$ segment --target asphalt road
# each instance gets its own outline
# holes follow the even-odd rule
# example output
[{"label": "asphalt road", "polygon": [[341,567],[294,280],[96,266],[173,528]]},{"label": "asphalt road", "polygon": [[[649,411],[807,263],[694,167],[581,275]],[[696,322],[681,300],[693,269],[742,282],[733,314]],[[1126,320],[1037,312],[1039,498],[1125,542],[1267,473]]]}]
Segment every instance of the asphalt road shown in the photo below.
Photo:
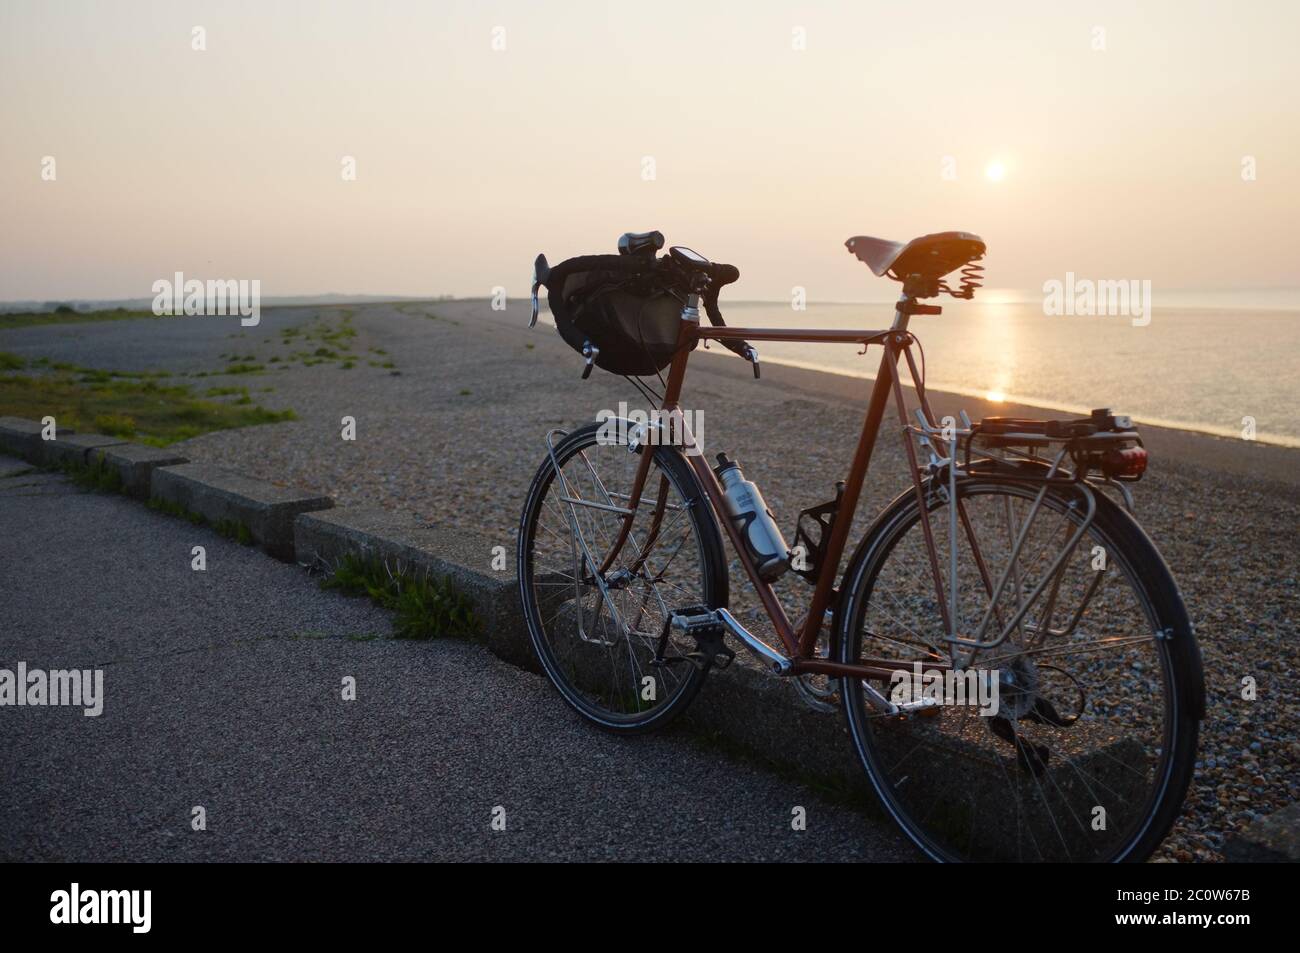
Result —
[{"label": "asphalt road", "polygon": [[[542,678],[507,665],[477,646],[452,639],[418,643],[392,640],[388,615],[364,601],[322,591],[301,570],[120,497],[82,492],[59,476],[30,471],[13,459],[0,458],[0,669],[100,668],[104,673],[104,711],[96,718],[69,707],[0,707],[0,860],[133,861],[204,860],[902,860],[916,857],[893,828],[744,762],[729,759],[678,733],[627,741],[581,724]],[[194,545],[206,547],[207,570],[190,569]],[[807,830],[791,829],[794,807],[806,809]],[[207,830],[191,829],[195,806],[205,809]],[[343,679],[356,679],[356,700],[342,700]],[[504,809],[505,831],[492,828],[496,808]]]}]

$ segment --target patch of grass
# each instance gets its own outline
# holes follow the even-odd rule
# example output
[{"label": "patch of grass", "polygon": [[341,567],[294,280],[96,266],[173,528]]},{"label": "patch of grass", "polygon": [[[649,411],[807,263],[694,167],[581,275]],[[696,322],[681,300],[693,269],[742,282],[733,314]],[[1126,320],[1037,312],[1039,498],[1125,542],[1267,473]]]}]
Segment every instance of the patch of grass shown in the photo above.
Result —
[{"label": "patch of grass", "polygon": [[218,534],[246,546],[252,546],[254,541],[250,528],[241,521],[224,519],[217,522],[213,527]]},{"label": "patch of grass", "polygon": [[[336,361],[343,370],[355,367],[356,359],[352,354],[351,339],[356,337],[356,329],[350,325],[354,313],[346,308],[338,311],[328,311],[317,315],[305,324],[280,330],[281,345],[315,345],[309,349],[295,350],[286,357],[279,356],[270,358],[268,363],[291,362],[296,361],[307,367]],[[331,319],[338,319],[337,324]]]},{"label": "patch of grass", "polygon": [[156,386],[152,382],[170,375],[166,372],[160,371],[149,371],[133,372],[82,367],[74,365],[54,365],[59,370],[75,372],[78,376],[78,381],[82,383],[105,384],[118,380],[130,380],[144,382],[145,386]]},{"label": "patch of grass", "polygon": [[135,420],[130,415],[113,413],[95,415],[94,424],[97,432],[110,436],[117,436],[125,438],[129,438],[135,435],[137,427]]},{"label": "patch of grass", "polygon": [[119,320],[130,320],[146,318],[157,319],[164,316],[155,315],[150,311],[137,310],[132,311],[121,308],[106,310],[79,312],[65,304],[51,312],[19,312],[0,315],[0,330],[22,327],[52,324],[80,323]]},{"label": "patch of grass", "polygon": [[205,391],[205,396],[210,397],[232,396],[234,395],[247,396],[248,392],[246,387],[225,386],[223,387],[214,387],[210,388]]},{"label": "patch of grass", "polygon": [[166,515],[185,520],[196,526],[209,526],[220,535],[246,546],[253,546],[255,541],[250,528],[242,521],[227,519],[219,520],[212,524],[201,514],[191,511],[177,503],[154,496],[147,501],[148,508]]},{"label": "patch of grass", "polygon": [[152,379],[126,376],[123,372],[75,377],[76,367],[56,373],[0,375],[0,416],[10,415],[31,419],[54,416],[61,427],[132,439],[154,446],[164,446],[211,431],[297,419],[292,411],[272,411],[261,407],[204,400],[194,395],[188,386],[165,386]]},{"label": "patch of grass", "polygon": [[394,628],[397,638],[421,640],[443,635],[471,637],[478,633],[480,627],[467,596],[457,590],[449,578],[433,579],[426,575],[416,576],[398,566],[394,569],[378,559],[365,559],[349,553],[339,561],[331,575],[322,580],[321,587],[351,595],[368,596],[373,602],[395,613]]},{"label": "patch of grass", "polygon": [[200,514],[190,511],[184,507],[172,501],[163,499],[159,497],[151,496],[147,502],[147,506],[154,511],[177,518],[184,519],[197,526],[207,526],[207,519]]},{"label": "patch of grass", "polygon": [[467,388],[463,388],[458,391],[460,396],[471,396],[471,390]]},{"label": "patch of grass", "polygon": [[58,469],[69,475],[75,484],[85,489],[111,493],[120,493],[124,489],[120,474],[115,468],[109,466],[97,456],[92,464],[79,464],[68,462],[63,463]]},{"label": "patch of grass", "polygon": [[399,304],[396,308],[399,313],[417,317],[422,317],[433,320],[441,320],[440,316],[431,311],[425,310],[423,306],[417,303]]},{"label": "patch of grass", "polygon": [[230,375],[245,374],[253,374],[262,372],[264,369],[263,365],[255,363],[237,363],[229,366],[219,373]]},{"label": "patch of grass", "polygon": [[8,352],[0,351],[0,371],[22,370],[26,365],[26,361],[18,355]]}]

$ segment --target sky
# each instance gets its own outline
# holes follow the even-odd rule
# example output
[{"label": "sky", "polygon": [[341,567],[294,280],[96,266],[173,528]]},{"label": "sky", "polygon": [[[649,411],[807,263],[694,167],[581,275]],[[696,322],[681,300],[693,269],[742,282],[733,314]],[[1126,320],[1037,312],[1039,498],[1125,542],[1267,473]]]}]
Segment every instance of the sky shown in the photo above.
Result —
[{"label": "sky", "polygon": [[613,251],[619,233],[652,229],[742,271],[736,298],[778,300],[803,287],[809,300],[863,301],[893,293],[842,245],[853,234],[903,240],[944,229],[975,232],[988,242],[987,286],[1034,289],[1069,272],[1095,279],[1145,279],[1159,290],[1300,288],[1296,222],[1300,220],[1300,2],[987,3],[589,2],[73,2],[2,0],[0,17],[0,299],[143,298],[162,276],[260,279],[263,296],[324,293],[485,296],[498,287],[526,295],[532,260]]}]

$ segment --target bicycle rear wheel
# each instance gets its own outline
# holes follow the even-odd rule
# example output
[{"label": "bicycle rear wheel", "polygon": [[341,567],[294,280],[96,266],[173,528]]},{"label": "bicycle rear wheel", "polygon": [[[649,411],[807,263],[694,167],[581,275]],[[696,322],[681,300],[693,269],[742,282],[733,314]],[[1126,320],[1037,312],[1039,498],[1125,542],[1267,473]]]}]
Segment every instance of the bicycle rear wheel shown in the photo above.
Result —
[{"label": "bicycle rear wheel", "polygon": [[[841,689],[848,724],[860,759],[888,811],[921,849],[934,859],[949,861],[1132,861],[1148,857],[1167,833],[1181,806],[1192,772],[1204,697],[1199,656],[1180,595],[1159,553],[1130,516],[1099,492],[1079,485],[1051,489],[1035,509],[1040,485],[981,478],[959,479],[957,633],[970,638],[987,618],[984,639],[1007,633],[1001,645],[979,650],[961,673],[948,676],[957,650],[947,638],[915,492],[902,495],[880,517],[848,568],[839,647],[840,660],[878,665],[872,687],[898,701],[927,686],[940,704],[899,717],[886,717],[868,703],[862,679],[843,679]],[[950,548],[947,493],[931,486],[925,495],[947,601]],[[978,696],[959,704],[963,683]]]},{"label": "bicycle rear wheel", "polygon": [[[692,606],[722,607],[727,604],[727,575],[719,530],[696,478],[677,449],[646,445],[631,453],[626,443],[607,443],[597,438],[601,426],[593,424],[567,435],[554,449],[562,479],[557,478],[556,466],[548,456],[535,475],[522,515],[518,545],[520,593],[530,637],[545,672],[567,702],[588,719],[611,732],[635,733],[662,727],[686,707],[698,691],[712,659],[692,661],[696,642],[670,629],[661,664],[654,664],[669,613]],[[635,471],[645,452],[653,455],[631,532],[613,564],[599,571],[620,532],[620,510],[628,507]]]}]

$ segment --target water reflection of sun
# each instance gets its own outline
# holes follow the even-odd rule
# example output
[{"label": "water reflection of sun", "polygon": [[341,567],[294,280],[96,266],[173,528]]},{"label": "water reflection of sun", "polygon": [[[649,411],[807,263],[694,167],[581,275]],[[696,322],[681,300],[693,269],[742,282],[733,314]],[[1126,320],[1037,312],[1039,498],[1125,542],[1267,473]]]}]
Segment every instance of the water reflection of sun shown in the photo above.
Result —
[{"label": "water reflection of sun", "polygon": [[978,308],[969,325],[972,350],[970,357],[974,365],[972,369],[978,369],[986,387],[984,395],[987,400],[997,403],[1005,402],[1014,382],[1018,344],[1015,321],[1011,318],[1015,296],[1008,294],[1001,300],[986,301]]}]

